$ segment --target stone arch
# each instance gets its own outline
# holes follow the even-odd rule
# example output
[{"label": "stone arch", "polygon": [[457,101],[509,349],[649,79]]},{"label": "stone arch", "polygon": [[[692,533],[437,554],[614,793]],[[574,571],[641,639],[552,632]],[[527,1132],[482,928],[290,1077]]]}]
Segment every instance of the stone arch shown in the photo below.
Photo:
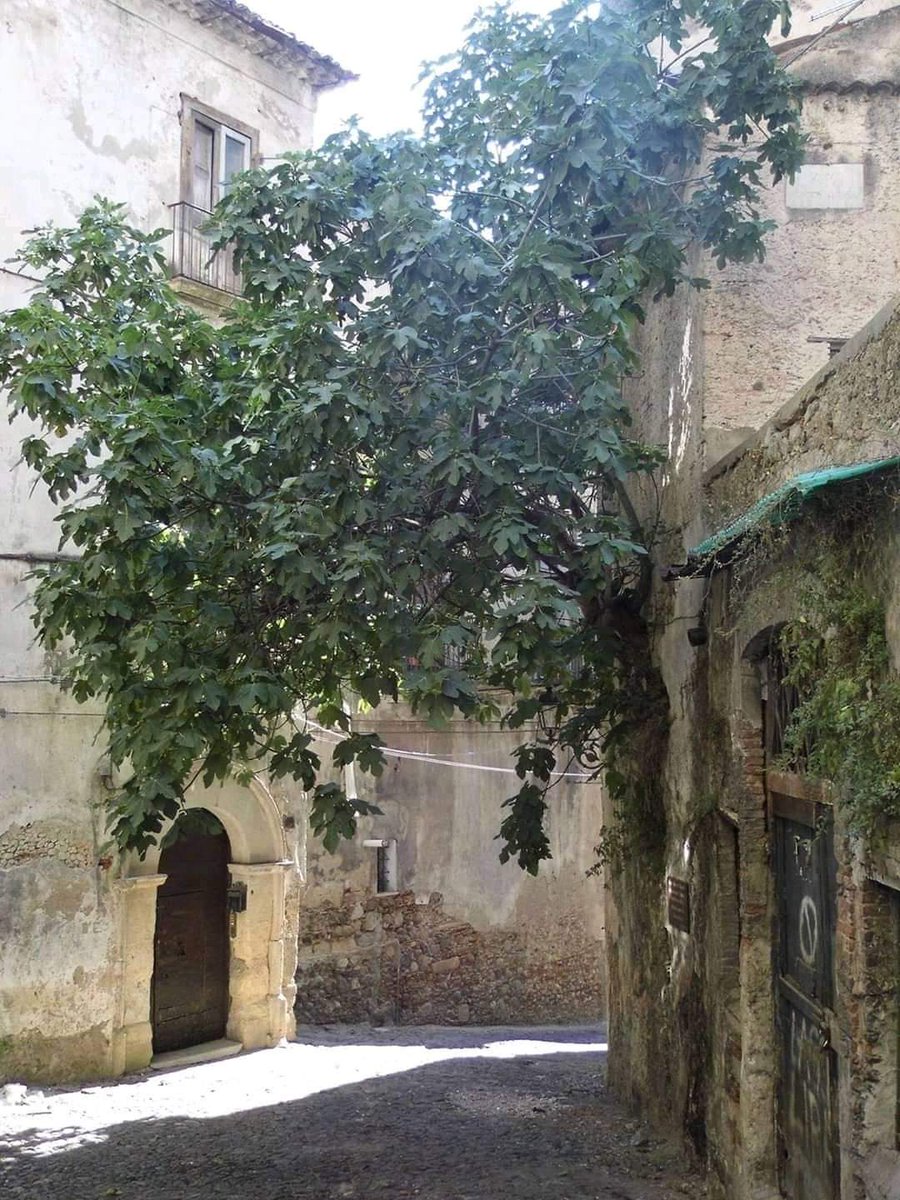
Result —
[{"label": "stone arch", "polygon": [[[281,814],[277,803],[262,779],[254,776],[246,786],[230,778],[207,787],[198,782],[187,790],[185,808],[204,808],[220,820],[228,836],[234,864],[245,865],[283,862],[287,857],[287,848]],[[160,853],[158,841],[146,854],[142,861],[135,853],[128,856],[123,874],[127,876],[157,875]],[[167,822],[161,833],[162,838],[173,822]]]},{"label": "stone arch", "polygon": [[[280,806],[262,778],[255,775],[246,786],[231,778],[208,787],[196,783],[186,792],[186,808],[204,808],[219,819],[229,838],[232,860],[229,864],[230,881],[246,890],[246,910],[234,917],[231,930],[227,1037],[247,1049],[273,1046],[293,1034],[293,967],[296,951],[290,940],[297,934],[285,913],[286,881],[292,866]],[[159,873],[160,850],[158,843],[141,859],[135,854],[127,855],[117,885],[119,904],[120,954],[120,997],[113,1037],[113,1065],[115,1073],[147,1067],[152,1057],[152,1029],[150,1021],[150,994],[153,966],[157,890],[166,877]]]}]

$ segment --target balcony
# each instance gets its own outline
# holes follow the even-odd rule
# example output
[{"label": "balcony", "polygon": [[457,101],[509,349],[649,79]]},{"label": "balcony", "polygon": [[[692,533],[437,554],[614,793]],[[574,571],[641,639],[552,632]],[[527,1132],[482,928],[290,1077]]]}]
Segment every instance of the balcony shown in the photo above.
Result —
[{"label": "balcony", "polygon": [[232,250],[226,247],[214,252],[211,248],[211,238],[204,230],[212,214],[208,210],[183,202],[169,205],[172,212],[172,227],[173,233],[171,267],[173,284],[189,298],[194,298],[220,308],[228,305],[227,297],[240,295],[242,291],[241,272],[234,270]]}]

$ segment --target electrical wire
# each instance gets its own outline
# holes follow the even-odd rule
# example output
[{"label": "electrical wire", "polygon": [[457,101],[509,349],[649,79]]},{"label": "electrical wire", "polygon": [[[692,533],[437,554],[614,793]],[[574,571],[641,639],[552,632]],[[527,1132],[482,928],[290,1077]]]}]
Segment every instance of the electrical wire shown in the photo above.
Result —
[{"label": "electrical wire", "polygon": [[824,37],[836,27],[846,21],[848,17],[867,0],[856,0],[851,6],[837,16],[830,24],[803,46],[790,58],[783,65],[783,69],[787,70],[792,65],[802,56],[810,50]]},{"label": "electrical wire", "polygon": [[[384,745],[381,749],[385,756],[463,769],[510,775],[518,774],[513,768],[441,758],[427,752],[410,751]],[[1,716],[82,716],[101,717],[106,714],[75,711],[71,713],[51,712],[40,712],[29,710],[0,709]],[[0,677],[0,684],[22,683],[59,682],[58,677],[50,676]],[[552,776],[583,782],[594,780],[595,776],[588,772],[553,771]],[[335,744],[341,740],[340,734],[308,719],[306,725]]]},{"label": "electrical wire", "polygon": [[[424,752],[409,751],[382,745],[379,750],[387,757],[416,761],[437,766],[446,766],[454,768],[509,775],[518,775],[514,768],[496,766],[443,758]],[[307,718],[306,725],[335,745],[342,740],[339,734]],[[574,780],[581,783],[593,781],[597,778],[589,772],[554,771],[550,774],[557,777]]]},{"label": "electrical wire", "polygon": [[21,710],[0,708],[0,720],[18,716],[27,717],[49,717],[62,719],[71,718],[83,718],[102,719],[107,715],[104,713],[78,710],[69,712],[44,710]]},{"label": "electrical wire", "polygon": [[4,685],[18,683],[61,683],[64,677],[52,675],[42,675],[40,676],[4,676],[0,677],[0,684]]},{"label": "electrical wire", "polygon": [[[420,762],[430,765],[508,775],[518,775],[514,768],[442,758],[427,752],[410,751],[383,745],[380,750],[387,757]],[[16,716],[104,718],[105,713],[76,710],[71,712],[27,710],[0,708],[0,719]],[[550,774],[559,779],[568,779],[580,783],[595,781],[596,776],[588,772],[554,771]],[[333,744],[337,744],[342,740],[339,734],[308,719],[306,724],[321,737]],[[40,677],[32,679],[24,678],[1,680],[0,682],[39,682],[50,681]]]}]

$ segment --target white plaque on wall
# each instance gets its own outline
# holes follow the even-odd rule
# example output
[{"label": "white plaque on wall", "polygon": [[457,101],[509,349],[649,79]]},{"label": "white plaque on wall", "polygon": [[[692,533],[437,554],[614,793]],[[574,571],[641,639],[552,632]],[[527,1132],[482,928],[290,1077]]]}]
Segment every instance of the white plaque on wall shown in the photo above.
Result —
[{"label": "white plaque on wall", "polygon": [[842,210],[864,208],[864,169],[862,163],[835,163],[831,164],[806,164],[800,167],[793,182],[786,182],[786,204],[789,209],[835,209]]}]

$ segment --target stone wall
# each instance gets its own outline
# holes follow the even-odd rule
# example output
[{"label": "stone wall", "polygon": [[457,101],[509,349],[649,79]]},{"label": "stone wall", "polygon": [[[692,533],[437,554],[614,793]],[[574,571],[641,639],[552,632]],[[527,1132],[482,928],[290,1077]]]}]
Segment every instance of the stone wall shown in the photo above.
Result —
[{"label": "stone wall", "polygon": [[[661,784],[667,836],[661,863],[627,864],[611,875],[607,917],[611,1081],[623,1097],[680,1132],[710,1171],[711,1195],[732,1200],[770,1200],[779,1194],[775,1098],[778,1074],[773,957],[777,925],[763,739],[763,683],[752,657],[760,633],[796,613],[796,557],[817,535],[814,519],[787,532],[771,554],[708,578],[670,580],[659,570],[647,614],[654,657],[670,700]],[[805,117],[814,136],[813,164],[864,160],[864,207],[859,210],[786,212],[784,184],[771,199],[780,222],[765,264],[711,272],[710,291],[651,305],[641,337],[644,359],[629,394],[640,436],[668,448],[668,461],[659,481],[660,541],[655,554],[659,568],[684,561],[687,551],[784,481],[806,470],[900,453],[900,320],[890,305],[833,360],[808,335],[853,334],[897,289],[894,201],[900,116],[894,83],[900,15],[895,11],[821,40],[829,58],[817,67],[815,48],[797,62],[809,87]],[[888,838],[881,867],[872,866],[855,840],[838,837],[839,941],[837,956],[840,1146],[843,1200],[900,1196],[896,1143],[900,971],[896,957],[900,852]],[[876,508],[857,507],[862,530],[886,529],[879,566],[893,583],[886,616],[895,662],[900,663],[900,597],[895,499],[881,491]],[[688,885],[690,930],[673,925],[665,900],[669,877]],[[634,490],[645,514],[654,516],[657,497]],[[691,627],[706,629],[706,645],[688,643]],[[860,86],[842,84],[855,71]]]},{"label": "stone wall", "polygon": [[[837,1061],[837,1139],[843,1195],[878,1200],[900,1195],[900,1159],[896,1139],[900,1095],[896,1031],[900,1017],[900,966],[896,954],[900,923],[900,826],[888,827],[873,844],[846,832],[839,802],[836,811],[837,934],[834,950],[834,1024],[830,1034]],[[900,395],[897,384],[900,355],[900,314],[891,303],[754,436],[709,472],[708,493],[719,524],[802,472],[825,466],[845,465],[895,456],[900,448]],[[713,587],[722,600],[719,612],[713,612],[720,658],[728,645],[732,675],[745,648],[759,630],[791,617],[796,611],[796,587],[808,548],[816,544],[819,520],[827,519],[827,509],[812,503],[800,514],[797,523],[755,552],[756,562],[748,568],[739,558],[734,573],[722,575]],[[858,533],[860,545],[878,545],[869,565],[873,590],[887,588],[887,635],[894,662],[900,662],[900,587],[897,574],[900,545],[896,525],[896,478],[886,477],[852,501],[849,484],[828,493]],[[759,938],[760,956],[744,988],[757,990],[755,1006],[746,1007],[742,1027],[764,1057],[772,1039],[771,978],[765,927]],[[757,1057],[754,1075],[758,1105],[774,1092],[777,1067],[770,1050],[764,1072]],[[759,1144],[759,1122],[747,1120],[740,1152],[746,1162]],[[742,827],[742,854],[750,845],[767,846],[767,832],[760,828],[751,840]],[[769,1152],[757,1156],[763,1179],[772,1175]],[[763,862],[752,877],[745,864],[744,874],[765,884],[768,873]],[[774,915],[762,892],[758,911],[767,922]],[[764,795],[761,791],[757,811],[765,813]],[[723,683],[722,702],[730,695]]]},{"label": "stone wall", "polygon": [[[668,830],[665,863],[637,889],[627,871],[612,879],[616,911],[610,914],[611,1078],[624,1094],[680,1127],[699,1157],[710,1167],[714,1195],[739,1200],[777,1195],[779,1151],[774,1115],[779,1073],[774,964],[778,921],[772,862],[772,814],[767,796],[762,725],[765,680],[755,664],[768,630],[798,614],[799,582],[829,509],[811,502],[780,532],[708,579],[660,583],[654,605],[656,651],[670,695],[670,722],[664,785]],[[900,830],[888,830],[876,847],[846,833],[838,804],[836,817],[837,933],[834,960],[835,1002],[829,1032],[838,1068],[836,1150],[845,1198],[880,1200],[900,1194],[900,1157],[896,1145],[900,971],[896,953],[900,903]],[[889,306],[758,432],[708,473],[706,494],[714,530],[801,471],[895,455],[900,431],[897,364],[900,359],[900,316]],[[847,509],[848,488],[832,489],[833,500],[858,532],[859,544],[878,546],[871,560],[872,586],[887,587],[887,632],[895,663],[900,661],[900,543],[896,523],[896,477],[886,476]],[[674,927],[665,906],[665,882],[672,875],[689,886],[690,930]],[[690,646],[678,618],[689,615],[707,630],[706,645]],[[651,1058],[667,1047],[669,1060],[658,1077],[666,1096],[653,1086]],[[654,993],[646,984],[662,970],[667,981]]]},{"label": "stone wall", "polygon": [[[900,268],[900,228],[895,218],[900,190],[900,21],[896,7],[873,17],[869,4],[857,14],[867,17],[831,31],[805,53],[796,45],[783,51],[785,63],[798,55],[790,70],[804,88],[803,126],[808,134],[807,162],[793,186],[784,180],[767,190],[763,210],[777,225],[767,239],[765,264],[733,264],[720,271],[709,261],[703,271],[714,283],[702,306],[705,362],[703,383],[708,465],[727,448],[722,439],[728,432],[757,429],[828,359],[824,338],[853,336],[897,291]],[[806,182],[809,171],[833,172],[820,196]],[[819,35],[832,18],[813,27]]]},{"label": "stone wall", "polygon": [[[408,891],[381,896],[347,889],[340,902],[302,910],[295,1010],[299,1023],[499,1024],[595,1021],[604,1013],[602,946],[577,935],[577,928],[550,948],[535,944],[525,933],[505,930],[481,931],[447,913],[440,893],[424,896]],[[556,914],[561,929],[566,923],[566,914]]]},{"label": "stone wall", "polygon": [[[661,766],[646,786],[658,789],[665,812],[665,842],[651,861],[637,854],[610,870],[606,912],[610,1026],[609,1079],[619,1095],[661,1124],[681,1132],[689,1122],[698,1134],[703,1134],[689,1110],[697,1111],[701,1083],[718,1051],[714,1036],[704,1043],[714,1011],[698,1003],[697,975],[705,968],[696,953],[701,937],[684,935],[666,922],[666,880],[670,875],[683,879],[689,871],[698,810],[708,790],[696,752],[695,729],[707,721],[704,700],[705,677],[698,677],[698,659],[685,636],[702,606],[704,587],[688,581],[676,590],[662,585],[658,572],[646,613],[652,657],[668,693],[668,721],[660,749]],[[641,438],[666,448],[668,458],[655,487],[647,485],[633,493],[646,527],[661,530],[655,552],[659,563],[683,562],[686,548],[703,536],[702,461],[698,451],[703,435],[702,383],[703,379],[702,294],[681,288],[672,298],[651,303],[640,335],[641,373],[629,381],[628,397]],[[695,931],[713,925],[715,910],[691,913]],[[712,1127],[717,1115],[707,1114]]]},{"label": "stone wall", "polygon": [[781,408],[761,428],[707,471],[707,490],[713,519],[718,527],[747,509],[756,501],[801,473],[820,468],[874,461],[900,455],[900,411],[897,400],[900,377],[900,309],[893,299]]}]

